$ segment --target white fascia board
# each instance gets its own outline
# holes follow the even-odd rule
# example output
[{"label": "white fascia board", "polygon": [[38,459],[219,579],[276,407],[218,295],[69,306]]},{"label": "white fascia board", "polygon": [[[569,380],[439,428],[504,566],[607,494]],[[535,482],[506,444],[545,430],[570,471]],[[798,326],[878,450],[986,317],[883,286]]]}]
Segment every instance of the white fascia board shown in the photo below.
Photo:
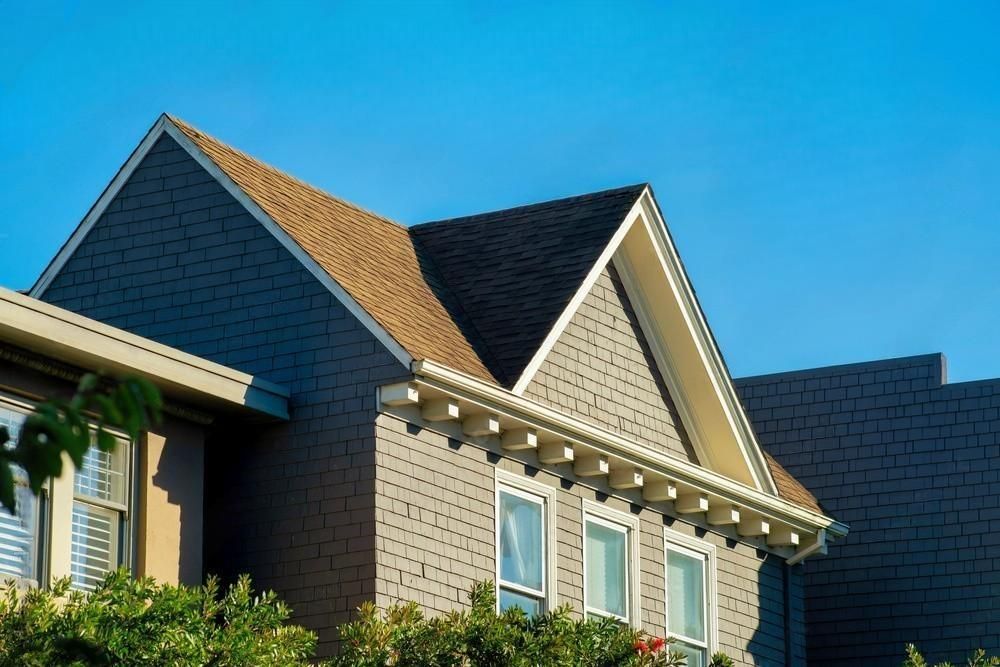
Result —
[{"label": "white fascia board", "polygon": [[419,359],[412,366],[415,382],[466,402],[567,440],[580,443],[593,450],[654,472],[661,476],[704,491],[762,516],[771,518],[808,532],[826,529],[831,536],[841,537],[847,534],[849,527],[831,518],[796,505],[780,497],[740,483],[685,460],[665,454],[516,394],[508,390],[432,361]]},{"label": "white fascia board", "polygon": [[642,201],[647,195],[649,188],[645,188],[607,245],[604,249],[567,306],[556,321],[541,345],[525,368],[512,390],[516,395],[522,395],[555,344],[578,310],[634,223],[642,214]]},{"label": "white fascia board", "polygon": [[654,241],[655,249],[665,272],[676,283],[682,307],[690,329],[694,335],[704,364],[709,373],[717,394],[721,398],[726,416],[748,463],[752,475],[761,489],[776,494],[777,488],[761,449],[724,364],[720,353],[703,314],[660,210],[647,190],[640,201],[646,214],[643,218],[648,234]]},{"label": "white fascia board", "polygon": [[412,361],[412,357],[356,300],[265,212],[209,157],[194,144],[164,113],[146,135],[88,213],[39,278],[29,293],[32,297],[40,298],[97,222],[139,165],[162,135],[166,133],[173,139],[262,225],[353,315],[407,368]]},{"label": "white fascia board", "polygon": [[198,400],[208,398],[211,403],[221,402],[236,407],[245,408],[276,418],[287,419],[289,391],[285,387],[181,351],[10,290],[0,288],[0,339],[33,352],[88,369],[138,375],[147,378],[166,392],[175,393]]}]

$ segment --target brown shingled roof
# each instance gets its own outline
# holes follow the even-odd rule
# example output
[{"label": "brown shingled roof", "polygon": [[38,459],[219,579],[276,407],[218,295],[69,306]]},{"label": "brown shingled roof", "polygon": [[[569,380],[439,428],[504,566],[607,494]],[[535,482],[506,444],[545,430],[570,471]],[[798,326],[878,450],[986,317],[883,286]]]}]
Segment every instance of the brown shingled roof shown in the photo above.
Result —
[{"label": "brown shingled roof", "polygon": [[170,120],[226,174],[344,289],[414,358],[435,360],[482,379],[495,380],[456,323],[461,317],[450,315],[441,296],[442,286],[433,269],[419,258],[407,229],[392,221],[360,208],[304,183],[217,140],[176,118]]},{"label": "brown shingled roof", "polygon": [[786,500],[821,514],[825,513],[815,496],[786,470],[766,450],[762,450],[778,490],[780,496]]},{"label": "brown shingled roof", "polygon": [[[173,116],[169,119],[345,290],[415,359],[432,359],[473,376],[508,387],[513,384],[643,189],[644,184],[512,209],[407,228],[308,185],[205,134]],[[765,452],[766,459],[782,498],[822,514],[815,497]]]}]

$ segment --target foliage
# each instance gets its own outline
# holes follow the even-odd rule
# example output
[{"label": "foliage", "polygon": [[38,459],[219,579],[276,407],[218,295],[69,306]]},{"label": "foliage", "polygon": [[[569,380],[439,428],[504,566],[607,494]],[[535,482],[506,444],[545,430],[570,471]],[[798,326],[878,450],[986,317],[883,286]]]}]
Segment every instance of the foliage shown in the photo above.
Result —
[{"label": "foliage", "polygon": [[9,447],[11,436],[5,427],[0,427],[0,502],[10,512],[15,511],[15,475],[12,466],[17,466],[26,474],[28,484],[36,496],[48,479],[61,476],[64,451],[77,468],[81,468],[84,455],[93,442],[104,452],[114,448],[116,440],[110,429],[121,430],[134,441],[144,429],[159,422],[162,403],[159,391],[147,380],[135,376],[112,383],[95,374],[86,374],[80,381],[74,396],[68,400],[51,399],[37,405],[32,414],[28,416],[13,447]]},{"label": "foliage", "polygon": [[591,620],[573,620],[567,606],[536,617],[529,617],[516,608],[497,615],[495,591],[491,581],[474,585],[470,594],[471,610],[426,619],[414,602],[391,607],[382,614],[370,603],[361,606],[358,620],[341,627],[341,653],[332,663],[333,667],[530,667],[538,665],[557,667],[681,667],[686,659],[680,654],[669,650],[669,640],[644,635],[611,619]]},{"label": "foliage", "polygon": [[712,655],[709,667],[735,667],[734,661],[725,654],[721,652],[718,652]]},{"label": "foliage", "polygon": [[[1000,656],[987,656],[985,650],[980,649],[967,659],[966,667],[995,667],[1000,666]],[[907,657],[902,667],[930,667],[921,654],[913,644],[907,644],[906,649]],[[934,667],[955,667],[951,662],[939,663]]]},{"label": "foliage", "polygon": [[125,569],[110,574],[94,592],[87,594],[68,590],[69,580],[60,580],[50,590],[36,589],[19,591],[11,585],[0,591],[0,667],[63,665],[79,667],[152,665],[279,666],[308,665],[315,647],[315,636],[301,627],[285,624],[291,611],[271,592],[254,596],[248,577],[242,577],[221,596],[217,582],[211,579],[201,588],[158,584],[150,578],[133,579]]}]

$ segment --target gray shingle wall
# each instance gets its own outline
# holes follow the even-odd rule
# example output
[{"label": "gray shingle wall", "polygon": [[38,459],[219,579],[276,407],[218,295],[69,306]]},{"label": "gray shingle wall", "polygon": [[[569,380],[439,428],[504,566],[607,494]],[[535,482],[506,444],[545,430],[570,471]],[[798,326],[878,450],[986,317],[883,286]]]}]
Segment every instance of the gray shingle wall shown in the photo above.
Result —
[{"label": "gray shingle wall", "polygon": [[527,387],[524,395],[635,439],[656,449],[696,463],[697,458],[664,383],[621,281],[613,266],[609,264],[604,270]]},{"label": "gray shingle wall", "polygon": [[433,613],[463,608],[468,590],[475,581],[495,579],[495,467],[524,475],[557,489],[558,602],[571,604],[578,613],[582,606],[582,499],[599,502],[640,517],[641,619],[645,630],[663,635],[665,622],[663,527],[708,541],[716,546],[718,563],[720,647],[742,665],[765,667],[803,666],[804,642],[802,614],[801,567],[789,568],[792,658],[785,661],[784,562],[759,550],[755,546],[671,517],[668,503],[654,508],[642,502],[640,493],[611,497],[611,489],[593,480],[577,481],[569,464],[538,469],[521,459],[504,456],[496,438],[470,438],[461,434],[460,425],[422,423],[417,410],[400,408],[378,417],[376,482],[377,598],[380,607],[401,600],[415,599]]},{"label": "gray shingle wall", "polygon": [[290,387],[292,418],[288,424],[266,427],[221,426],[209,440],[206,465],[206,570],[230,576],[248,570],[258,586],[276,589],[294,608],[298,620],[320,632],[321,652],[333,650],[333,630],[362,600],[374,598],[374,446],[375,386],[399,377],[405,370],[286,250],[172,140],[164,137],[153,149],[47,291],[46,301]]},{"label": "gray shingle wall", "polygon": [[830,546],[830,555],[806,563],[806,594],[810,665],[899,665],[904,642],[915,642],[933,659],[959,661],[974,648],[1000,649],[1000,380],[944,384],[944,360],[939,354],[741,379],[737,382],[762,444],[817,496],[827,511],[850,526],[849,537]]}]

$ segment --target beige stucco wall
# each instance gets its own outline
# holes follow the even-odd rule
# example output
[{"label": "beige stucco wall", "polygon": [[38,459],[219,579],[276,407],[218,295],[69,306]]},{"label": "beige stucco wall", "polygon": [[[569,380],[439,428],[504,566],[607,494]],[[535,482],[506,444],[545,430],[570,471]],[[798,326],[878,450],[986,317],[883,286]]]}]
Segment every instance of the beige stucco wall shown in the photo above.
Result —
[{"label": "beige stucco wall", "polygon": [[792,659],[785,663],[785,595],[782,560],[761,550],[759,540],[737,540],[733,530],[714,530],[671,517],[669,503],[648,506],[638,493],[614,491],[594,478],[574,478],[570,463],[538,469],[528,456],[520,459],[502,452],[496,438],[466,438],[457,424],[424,425],[414,413],[401,409],[380,416],[377,425],[376,513],[377,566],[376,601],[382,607],[400,600],[415,600],[433,613],[463,608],[469,588],[475,581],[495,579],[494,489],[496,467],[528,477],[557,490],[557,603],[571,604],[578,613],[582,606],[582,499],[586,499],[640,517],[640,591],[642,628],[663,635],[665,619],[663,528],[701,539],[717,546],[719,646],[740,664],[767,667],[801,664],[803,625],[799,569],[792,568],[789,587]]},{"label": "beige stucco wall", "polygon": [[202,428],[182,421],[167,419],[157,431],[146,434],[139,446],[137,474],[139,495],[137,533],[137,574],[151,576],[162,582],[196,585],[202,583],[202,556],[204,473],[204,438]]}]

